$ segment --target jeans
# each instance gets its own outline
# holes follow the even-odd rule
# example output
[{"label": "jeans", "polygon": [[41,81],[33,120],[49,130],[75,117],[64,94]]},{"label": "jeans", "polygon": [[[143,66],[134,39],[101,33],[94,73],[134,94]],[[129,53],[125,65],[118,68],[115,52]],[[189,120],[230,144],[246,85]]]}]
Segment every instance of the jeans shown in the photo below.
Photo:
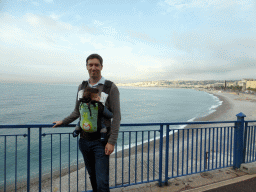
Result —
[{"label": "jeans", "polygon": [[79,143],[79,147],[81,152],[82,152],[86,168],[90,177],[91,184],[93,189],[93,192],[109,192],[109,156],[105,155],[105,143],[100,140],[89,141],[85,139],[81,138],[80,137]]}]

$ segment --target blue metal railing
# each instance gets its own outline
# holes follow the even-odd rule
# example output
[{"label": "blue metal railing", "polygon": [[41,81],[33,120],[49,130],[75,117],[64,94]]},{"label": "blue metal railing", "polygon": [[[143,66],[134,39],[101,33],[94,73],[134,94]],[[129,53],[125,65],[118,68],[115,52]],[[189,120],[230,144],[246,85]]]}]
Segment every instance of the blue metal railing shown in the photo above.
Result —
[{"label": "blue metal railing", "polygon": [[245,121],[244,137],[245,137],[244,141],[243,150],[243,158],[244,156],[243,162],[248,163],[256,161],[256,148],[255,144],[256,140],[256,125],[252,125],[250,126],[247,124],[252,123],[256,122],[254,121]]},{"label": "blue metal railing", "polygon": [[[175,129],[170,130],[172,134],[170,135],[171,139],[169,140],[167,135],[166,149],[165,182],[166,184],[170,178],[171,178],[203,172],[221,168],[233,166],[233,148],[234,132],[235,128],[231,126],[232,127],[215,127],[201,128],[181,129],[183,130]],[[168,156],[172,157],[168,161]],[[169,167],[168,163],[171,165]]]},{"label": "blue metal railing", "polygon": [[[245,115],[241,113],[237,115],[237,121],[186,122],[166,123],[122,124],[117,143],[115,149],[116,153],[110,156],[110,184],[111,188],[125,187],[126,186],[158,181],[160,186],[164,184],[168,185],[168,179],[228,167],[239,168],[241,164],[256,161],[255,134],[256,134],[255,121],[244,121]],[[0,125],[0,191],[36,191],[57,191],[86,191],[91,189],[88,175],[83,167],[83,160],[78,148],[78,138],[72,138],[70,128],[76,125],[70,125],[53,129],[51,124],[42,124],[38,125]],[[182,125],[190,126],[186,128],[178,128]]]}]

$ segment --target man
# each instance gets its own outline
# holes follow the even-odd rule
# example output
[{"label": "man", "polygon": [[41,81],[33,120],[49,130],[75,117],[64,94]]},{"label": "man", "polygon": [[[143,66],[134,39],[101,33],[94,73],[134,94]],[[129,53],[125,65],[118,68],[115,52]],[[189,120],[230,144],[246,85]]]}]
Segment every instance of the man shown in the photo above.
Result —
[{"label": "man", "polygon": [[[112,83],[107,100],[105,104],[113,114],[112,123],[110,119],[106,119],[105,122],[107,129],[107,142],[103,142],[100,138],[100,134],[96,132],[97,133],[90,133],[82,131],[80,135],[79,146],[80,150],[83,154],[85,165],[89,174],[92,187],[94,192],[99,191],[109,191],[109,155],[114,151],[114,147],[117,140],[120,124],[121,117],[120,108],[119,91],[116,85]],[[101,56],[97,54],[91,54],[86,60],[86,64],[89,75],[89,78],[87,86],[94,88],[98,88],[101,93],[104,86],[105,81],[104,77],[101,76],[101,72],[103,68],[103,60]],[[73,112],[67,117],[61,121],[54,121],[55,125],[52,127],[56,127],[63,124],[66,125],[76,120],[80,116],[79,111],[79,107],[80,103],[79,100],[83,94],[84,87],[82,83],[78,89],[75,108]]]}]

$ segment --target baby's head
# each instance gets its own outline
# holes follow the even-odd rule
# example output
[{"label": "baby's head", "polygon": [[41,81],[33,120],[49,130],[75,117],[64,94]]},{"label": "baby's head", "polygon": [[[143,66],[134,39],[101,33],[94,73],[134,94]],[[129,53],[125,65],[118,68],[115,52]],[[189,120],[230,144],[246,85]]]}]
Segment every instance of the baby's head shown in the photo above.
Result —
[{"label": "baby's head", "polygon": [[99,101],[100,100],[99,93],[99,89],[96,88],[86,87],[84,91],[84,93],[83,97],[89,99],[96,101]]}]

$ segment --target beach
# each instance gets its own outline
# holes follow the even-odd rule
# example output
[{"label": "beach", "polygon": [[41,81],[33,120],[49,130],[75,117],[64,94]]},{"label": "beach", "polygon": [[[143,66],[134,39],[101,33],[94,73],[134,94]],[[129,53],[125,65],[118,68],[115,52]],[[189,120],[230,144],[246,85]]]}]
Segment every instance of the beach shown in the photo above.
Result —
[{"label": "beach", "polygon": [[[159,159],[157,158],[159,154],[158,150],[159,148],[159,141],[151,141],[149,144],[145,143],[142,149],[141,145],[136,148],[134,147],[129,151],[128,149],[123,152],[119,152],[117,155],[118,158],[115,161],[115,154],[110,155],[110,186],[113,186],[115,184],[140,182],[142,179],[151,180],[158,177],[158,171]],[[241,112],[246,115],[245,120],[256,120],[256,97],[253,95],[243,94],[241,93],[239,94],[231,92],[229,93],[227,92],[213,91],[208,93],[215,95],[222,101],[222,105],[217,108],[215,112],[214,112],[209,115],[193,120],[196,121],[232,121],[237,119],[236,115]],[[53,191],[60,191],[60,187],[62,191],[69,191],[69,181],[70,183],[70,191],[77,191],[77,173],[79,182],[78,191],[84,190],[84,178],[85,170],[83,166],[77,172],[74,167],[74,170],[70,175],[63,173],[61,178],[59,177],[55,177],[52,182],[52,186]],[[50,191],[50,180],[45,176],[42,183],[42,191]],[[38,191],[38,184],[35,180],[35,184],[31,183],[31,191]],[[202,127],[210,127],[211,125],[192,125],[185,128]],[[87,176],[87,190],[91,188],[88,175]],[[174,137],[177,144],[177,135],[175,132],[174,136],[170,136],[170,139]],[[135,174],[134,166],[140,171]],[[26,191],[26,188],[21,188],[17,191]],[[147,179],[147,171],[151,171],[149,177]],[[117,176],[114,169],[114,168],[117,165]],[[123,181],[122,178],[121,171],[123,171],[124,177]],[[219,127],[227,125],[222,124],[218,124]],[[155,146],[157,150],[153,151],[153,146]],[[153,167],[155,167],[156,172],[152,171]],[[145,163],[149,159],[149,164]],[[185,150],[187,144],[185,142]],[[61,188],[60,185],[60,178],[61,180]],[[140,163],[144,161],[143,165]],[[131,154],[129,157],[129,153]],[[122,160],[122,156],[124,157]]]},{"label": "beach", "polygon": [[218,108],[216,112],[213,113],[206,117],[201,118],[200,121],[220,121],[235,120],[237,119],[236,115],[241,112],[245,114],[246,115],[245,120],[255,120],[256,118],[256,107],[255,109],[256,103],[256,96],[248,94],[231,92],[225,92],[215,91],[213,92],[208,92],[217,96],[222,101],[223,101],[222,105]]}]

